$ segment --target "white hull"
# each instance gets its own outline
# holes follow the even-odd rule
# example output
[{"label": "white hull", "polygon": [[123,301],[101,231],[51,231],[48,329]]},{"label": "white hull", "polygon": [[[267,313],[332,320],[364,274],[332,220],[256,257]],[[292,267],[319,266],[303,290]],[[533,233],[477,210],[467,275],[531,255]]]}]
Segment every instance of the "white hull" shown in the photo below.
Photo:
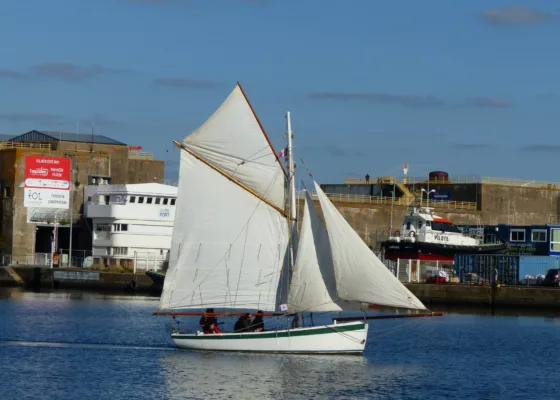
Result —
[{"label": "white hull", "polygon": [[365,348],[368,328],[368,324],[363,322],[352,322],[341,324],[326,325],[315,327],[260,332],[242,333],[232,333],[210,334],[206,335],[200,332],[195,334],[185,334],[175,333],[171,335],[178,348],[195,350],[231,351],[254,352],[287,353],[326,353],[361,354]]}]

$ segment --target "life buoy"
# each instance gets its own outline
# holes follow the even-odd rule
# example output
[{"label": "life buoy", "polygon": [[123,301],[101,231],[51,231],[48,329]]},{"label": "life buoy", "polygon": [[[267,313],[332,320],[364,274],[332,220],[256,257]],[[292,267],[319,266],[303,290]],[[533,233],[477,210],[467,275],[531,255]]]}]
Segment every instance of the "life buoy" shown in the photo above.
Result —
[{"label": "life buoy", "polygon": [[414,231],[411,231],[409,234],[410,237],[413,238],[417,235],[416,234]]}]

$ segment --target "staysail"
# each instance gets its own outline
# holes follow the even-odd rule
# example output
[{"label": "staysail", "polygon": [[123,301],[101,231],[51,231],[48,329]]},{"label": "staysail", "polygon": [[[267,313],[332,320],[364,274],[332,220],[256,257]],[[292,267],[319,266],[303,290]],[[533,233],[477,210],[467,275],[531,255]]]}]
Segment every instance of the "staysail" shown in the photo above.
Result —
[{"label": "staysail", "polygon": [[419,299],[410,292],[388,269],[367,246],[327,197],[318,184],[314,182],[315,187],[324,217],[327,229],[336,279],[337,294],[339,298],[350,301],[400,308],[425,310],[426,308]]},{"label": "staysail", "polygon": [[169,265],[159,306],[165,310],[213,308],[277,310],[286,300],[289,260],[288,254],[289,228],[284,204],[286,184],[285,173],[241,88],[239,83],[220,108],[201,127],[185,138],[182,144],[178,193]]},{"label": "staysail", "polygon": [[222,171],[253,190],[259,195],[278,207],[284,210],[285,202],[285,173],[254,111],[241,87],[239,82],[231,93],[218,109],[207,121],[184,140],[185,145]]},{"label": "staysail", "polygon": [[306,191],[305,203],[297,257],[293,271],[288,299],[288,308],[289,312],[302,311],[309,312],[342,311],[342,308],[333,301],[336,297],[336,282],[328,234],[314,207],[312,199]]}]

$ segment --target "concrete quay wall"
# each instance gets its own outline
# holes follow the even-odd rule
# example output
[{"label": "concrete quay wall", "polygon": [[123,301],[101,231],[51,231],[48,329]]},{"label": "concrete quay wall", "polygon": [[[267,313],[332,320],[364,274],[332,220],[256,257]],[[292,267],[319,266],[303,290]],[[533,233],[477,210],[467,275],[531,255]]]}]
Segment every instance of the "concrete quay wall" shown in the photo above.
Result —
[{"label": "concrete quay wall", "polygon": [[[86,290],[115,291],[133,290],[137,292],[157,292],[153,285],[153,281],[146,275],[142,272],[136,274],[130,273],[118,273],[72,268],[55,268],[33,267],[14,267],[13,270],[23,281],[23,285],[27,288],[32,289],[63,289]],[[17,284],[9,274],[5,271],[5,266],[0,269],[0,286],[16,286]],[[135,287],[130,287],[133,280],[136,282]]]},{"label": "concrete quay wall", "polygon": [[487,307],[494,308],[507,307],[530,308],[543,308],[560,310],[560,289],[555,288],[535,287],[507,286],[502,286],[495,288],[491,286],[466,285],[456,284],[416,284],[410,283],[404,285],[428,307],[433,304],[448,305],[468,305],[478,307]]}]

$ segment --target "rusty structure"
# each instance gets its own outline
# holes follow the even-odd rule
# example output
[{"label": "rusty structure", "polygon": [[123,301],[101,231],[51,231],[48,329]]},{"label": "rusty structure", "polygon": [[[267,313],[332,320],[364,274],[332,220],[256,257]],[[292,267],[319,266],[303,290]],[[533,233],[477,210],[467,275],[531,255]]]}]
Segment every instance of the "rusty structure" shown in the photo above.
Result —
[{"label": "rusty structure", "polygon": [[[24,207],[23,195],[25,160],[25,155],[38,155],[70,158],[72,163],[71,202],[72,212],[65,213],[59,222],[61,227],[73,227],[73,243],[75,249],[91,249],[92,237],[91,227],[83,216],[84,186],[94,184],[163,183],[164,175],[164,160],[154,160],[152,154],[130,149],[126,144],[102,135],[84,134],[33,130],[17,136],[0,135],[0,254],[9,254],[13,263],[25,264],[26,256],[42,251],[47,252],[53,230],[49,216],[38,216],[30,215],[30,210]],[[69,229],[61,229],[60,246],[67,249],[69,239]]]}]

